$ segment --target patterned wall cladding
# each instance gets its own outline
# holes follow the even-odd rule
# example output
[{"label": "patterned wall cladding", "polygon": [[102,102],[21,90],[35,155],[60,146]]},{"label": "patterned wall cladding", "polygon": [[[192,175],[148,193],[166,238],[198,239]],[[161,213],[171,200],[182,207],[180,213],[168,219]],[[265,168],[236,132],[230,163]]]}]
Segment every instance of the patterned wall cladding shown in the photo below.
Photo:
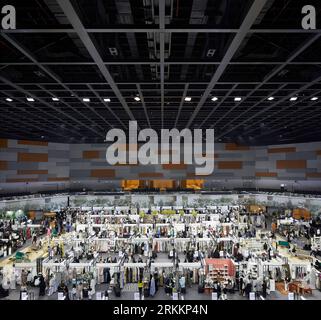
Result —
[{"label": "patterned wall cladding", "polygon": [[[195,175],[195,164],[159,164],[155,165],[123,164],[109,165],[106,160],[106,144],[69,144],[49,143],[42,141],[38,142],[25,140],[14,140],[0,139],[0,183],[28,182],[61,183],[72,181],[86,180],[90,181],[132,179],[172,179],[176,180],[190,178],[200,178],[208,180],[221,179],[262,180],[266,179],[279,180],[285,179],[317,181],[321,176],[321,142],[317,142],[302,144],[297,144],[250,147],[233,144],[215,144],[215,168],[211,176]],[[124,145],[124,150],[133,149],[128,145]],[[199,158],[205,154],[199,153],[195,157]]]}]

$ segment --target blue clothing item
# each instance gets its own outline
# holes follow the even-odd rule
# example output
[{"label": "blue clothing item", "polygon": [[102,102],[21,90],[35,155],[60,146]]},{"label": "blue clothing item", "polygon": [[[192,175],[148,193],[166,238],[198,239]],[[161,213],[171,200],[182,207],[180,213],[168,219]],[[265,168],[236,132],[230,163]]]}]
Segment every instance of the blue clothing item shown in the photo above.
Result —
[{"label": "blue clothing item", "polygon": [[156,292],[155,281],[153,277],[150,282],[150,296],[154,296]]}]

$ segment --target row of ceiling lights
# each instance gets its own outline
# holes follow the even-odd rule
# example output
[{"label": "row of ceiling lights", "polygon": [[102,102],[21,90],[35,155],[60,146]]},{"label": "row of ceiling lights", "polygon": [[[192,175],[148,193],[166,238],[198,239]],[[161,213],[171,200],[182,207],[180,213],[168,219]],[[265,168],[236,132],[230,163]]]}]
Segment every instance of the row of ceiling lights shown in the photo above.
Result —
[{"label": "row of ceiling lights", "polygon": [[[186,96],[184,100],[187,102],[189,102],[193,99],[191,97],[187,96]],[[234,97],[234,101],[238,102],[242,100],[242,97]],[[289,98],[290,101],[295,101],[299,98],[296,96]],[[311,101],[315,101],[319,99],[318,97],[314,97],[310,98]],[[218,97],[215,97],[215,96],[211,98],[212,102],[213,100],[214,102],[218,100]],[[271,101],[275,99],[273,96],[271,96],[266,99],[270,101]]]},{"label": "row of ceiling lights", "polygon": [[[26,100],[29,102],[34,102],[35,100],[34,98],[30,97],[26,97]],[[52,97],[51,99],[56,102],[60,101],[60,99],[56,97]],[[82,101],[85,102],[90,102],[90,98],[82,98]],[[103,101],[106,102],[111,102],[111,99],[109,98],[103,98]],[[8,102],[13,102],[13,99],[8,97],[5,100]]]},{"label": "row of ceiling lights", "polygon": [[[29,102],[34,102],[35,100],[34,98],[30,97],[26,97],[26,100]],[[193,99],[191,97],[187,96],[183,99],[187,102],[189,102]],[[238,102],[242,100],[242,97],[234,97],[234,101]],[[295,101],[299,98],[296,96],[289,98],[290,101]],[[51,97],[52,101],[58,102],[60,99],[56,97]],[[134,99],[134,100],[138,102],[142,99],[138,96],[135,96]],[[85,102],[90,102],[90,98],[82,98],[82,101]],[[5,100],[8,102],[12,102],[14,100],[11,98],[7,97]],[[109,98],[103,98],[103,101],[105,102],[109,102],[112,100]],[[210,99],[214,102],[218,100],[218,97],[215,97],[215,96]],[[314,97],[310,98],[311,101],[315,101],[319,99],[318,97]],[[270,101],[271,101],[275,99],[273,96],[271,96],[266,99]]]}]

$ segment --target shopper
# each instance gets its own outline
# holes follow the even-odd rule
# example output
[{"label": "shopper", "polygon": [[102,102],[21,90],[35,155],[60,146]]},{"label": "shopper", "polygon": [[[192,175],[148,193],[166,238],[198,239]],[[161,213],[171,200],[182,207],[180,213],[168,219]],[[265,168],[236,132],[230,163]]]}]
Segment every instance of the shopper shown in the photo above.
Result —
[{"label": "shopper", "polygon": [[72,298],[73,300],[77,300],[77,291],[76,286],[77,285],[73,284],[72,291]]},{"label": "shopper", "polygon": [[138,288],[140,296],[140,300],[142,298],[143,288],[143,282],[141,278],[140,278],[138,282]]},{"label": "shopper", "polygon": [[44,296],[45,294],[46,285],[45,280],[42,274],[40,274],[39,277],[39,296]]},{"label": "shopper", "polygon": [[153,276],[152,277],[150,283],[149,289],[149,293],[151,297],[155,297],[154,296],[156,292],[155,280]]}]

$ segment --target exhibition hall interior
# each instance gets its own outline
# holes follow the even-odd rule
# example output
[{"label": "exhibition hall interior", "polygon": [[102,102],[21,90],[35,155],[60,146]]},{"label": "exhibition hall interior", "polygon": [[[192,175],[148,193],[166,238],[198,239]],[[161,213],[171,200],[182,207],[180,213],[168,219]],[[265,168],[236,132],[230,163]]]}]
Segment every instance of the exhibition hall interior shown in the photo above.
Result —
[{"label": "exhibition hall interior", "polygon": [[0,2],[0,179],[0,300],[165,300],[321,300],[321,27],[321,1],[280,0],[7,0]]}]

